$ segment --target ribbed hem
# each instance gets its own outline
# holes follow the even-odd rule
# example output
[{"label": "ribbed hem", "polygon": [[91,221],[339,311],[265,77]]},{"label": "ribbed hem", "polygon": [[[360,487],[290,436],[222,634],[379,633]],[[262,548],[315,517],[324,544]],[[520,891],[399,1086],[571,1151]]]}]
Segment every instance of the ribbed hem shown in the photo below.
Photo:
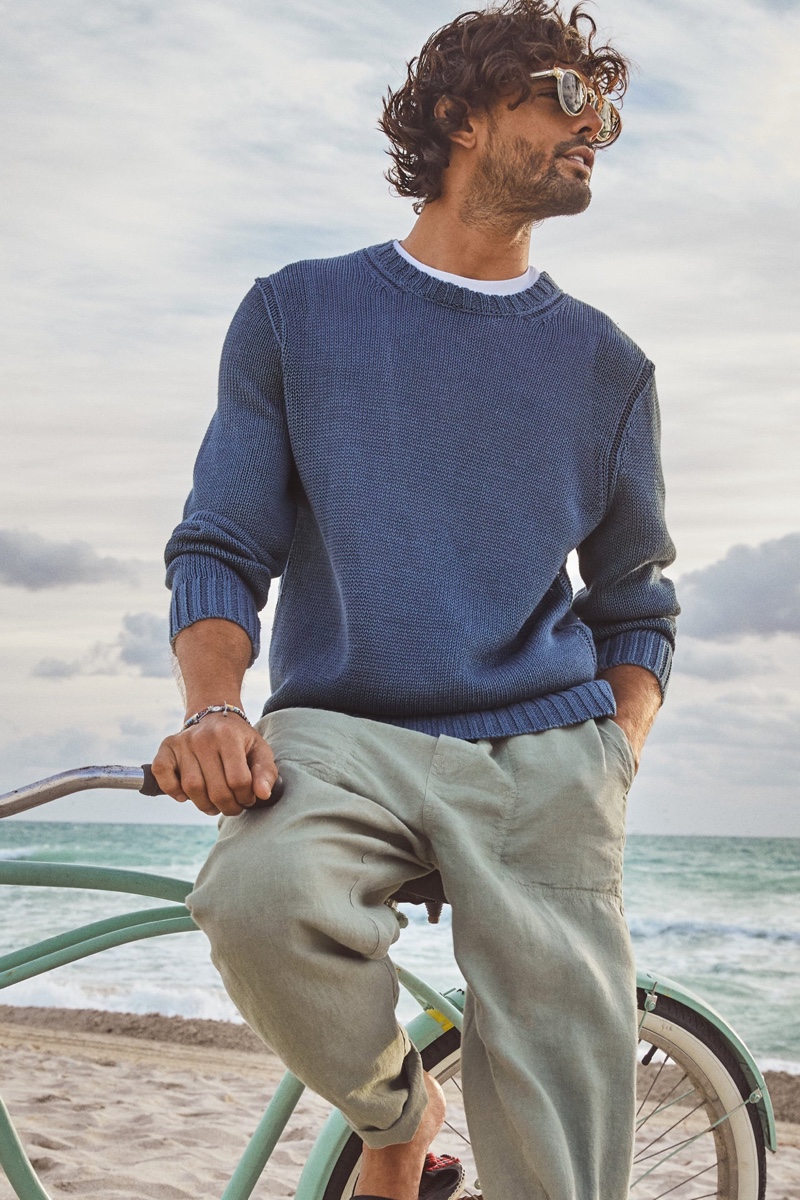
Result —
[{"label": "ribbed hem", "polygon": [[435,277],[415,267],[396,251],[392,242],[367,247],[362,253],[381,275],[403,291],[412,292],[426,299],[451,308],[493,316],[522,316],[541,315],[566,300],[565,294],[546,272],[542,272],[529,288],[507,295],[481,293]]},{"label": "ribbed hem", "polygon": [[367,714],[371,719],[437,736],[444,735],[465,739],[512,736],[582,723],[587,720],[614,715],[616,710],[612,689],[606,681],[594,680],[561,692],[495,709],[468,713],[425,716],[391,717]]},{"label": "ribbed hem", "polygon": [[658,680],[663,698],[670,675],[673,653],[671,642],[661,634],[652,630],[636,630],[623,633],[607,639],[597,644],[598,671],[623,664],[640,666],[650,671]]},{"label": "ribbed hem", "polygon": [[249,636],[252,646],[251,666],[258,656],[260,649],[260,623],[254,597],[246,585],[235,571],[217,560],[205,555],[185,555],[175,560],[172,575],[172,598],[170,612],[170,637],[171,641],[185,628],[203,619],[214,618],[226,619],[241,626]]}]

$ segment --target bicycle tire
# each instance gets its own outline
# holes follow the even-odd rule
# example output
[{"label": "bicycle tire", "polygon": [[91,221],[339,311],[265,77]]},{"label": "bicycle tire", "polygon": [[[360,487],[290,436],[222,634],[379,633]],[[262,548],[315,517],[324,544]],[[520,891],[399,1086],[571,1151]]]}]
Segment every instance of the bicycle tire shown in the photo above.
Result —
[{"label": "bicycle tire", "polygon": [[[660,996],[652,1013],[644,1010],[645,992],[637,991],[640,1026],[640,1061],[637,1084],[640,1097],[636,1154],[629,1200],[653,1200],[669,1192],[670,1200],[701,1200],[705,1195],[720,1200],[764,1200],[766,1188],[766,1147],[763,1129],[755,1105],[746,1103],[752,1090],[733,1053],[719,1032],[701,1015],[676,1000]],[[642,1130],[668,1109],[671,1136],[684,1118],[672,1123],[672,1117],[688,1107],[696,1125],[712,1125],[727,1111],[734,1115],[700,1134],[692,1144],[693,1167],[681,1162],[682,1152],[672,1153],[674,1141],[655,1153],[662,1159],[652,1164],[648,1151],[665,1135],[646,1141],[659,1127]],[[350,1200],[357,1180],[363,1143],[355,1133],[346,1142],[329,1175],[321,1200]],[[441,1082],[455,1081],[460,1071],[460,1033],[452,1028],[444,1032],[422,1051],[423,1066]],[[474,1170],[468,1174],[467,1196],[481,1197]],[[692,1110],[687,1085],[691,1085],[699,1106]],[[706,1164],[700,1175],[696,1174],[698,1154]],[[683,1078],[687,1082],[671,1101],[667,1097],[681,1087]]]},{"label": "bicycle tire", "polygon": [[[685,1073],[696,1089],[709,1125],[719,1122],[711,1132],[716,1158],[716,1190],[708,1193],[720,1200],[765,1200],[767,1176],[765,1135],[756,1106],[748,1101],[752,1089],[732,1049],[717,1029],[696,1011],[672,998],[659,995],[653,1012],[644,1011],[645,992],[637,990],[637,1005],[640,1016],[640,1041],[670,1055],[677,1068]],[[647,1200],[662,1193],[636,1183],[639,1175],[635,1158],[630,1200]],[[692,1194],[679,1186],[669,1193],[673,1200],[682,1200]],[[639,1151],[639,1167],[644,1162]]]}]

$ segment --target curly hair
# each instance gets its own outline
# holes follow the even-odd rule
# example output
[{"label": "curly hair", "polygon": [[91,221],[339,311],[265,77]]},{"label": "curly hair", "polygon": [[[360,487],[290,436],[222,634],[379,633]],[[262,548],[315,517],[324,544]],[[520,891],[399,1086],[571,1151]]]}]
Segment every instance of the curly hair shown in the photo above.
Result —
[{"label": "curly hair", "polygon": [[[611,46],[594,47],[597,24],[577,3],[566,20],[558,10],[558,0],[510,0],[482,11],[466,11],[431,35],[417,56],[408,63],[406,80],[396,91],[388,90],[379,126],[393,144],[387,152],[394,162],[385,176],[401,196],[417,198],[413,208],[418,214],[425,204],[441,196],[443,171],[450,163],[450,135],[463,127],[469,110],[488,109],[500,96],[514,97],[511,108],[523,103],[531,94],[530,71],[550,68],[554,63],[575,65],[604,94],[620,99],[628,86],[629,61]],[[434,109],[441,98],[447,99],[446,115],[437,117]]]}]

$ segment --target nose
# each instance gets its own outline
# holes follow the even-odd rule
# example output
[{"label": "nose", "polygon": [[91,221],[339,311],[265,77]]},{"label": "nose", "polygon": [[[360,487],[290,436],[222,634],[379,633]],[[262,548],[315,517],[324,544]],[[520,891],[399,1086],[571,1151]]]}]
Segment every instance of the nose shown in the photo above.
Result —
[{"label": "nose", "polygon": [[589,141],[594,141],[604,124],[596,110],[587,102],[583,111],[574,118],[573,125],[573,131],[576,136],[583,136]]}]

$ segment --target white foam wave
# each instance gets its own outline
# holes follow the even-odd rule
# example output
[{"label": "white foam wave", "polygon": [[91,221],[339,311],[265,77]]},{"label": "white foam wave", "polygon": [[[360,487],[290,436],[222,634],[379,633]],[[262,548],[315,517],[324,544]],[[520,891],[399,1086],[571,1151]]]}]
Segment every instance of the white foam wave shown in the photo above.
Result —
[{"label": "white foam wave", "polygon": [[2,996],[3,1002],[21,1006],[97,1009],[111,1012],[156,1013],[160,1015],[242,1022],[241,1017],[223,990],[198,987],[172,988],[153,985],[126,986],[125,988],[84,986],[73,981],[43,976],[19,983]]},{"label": "white foam wave", "polygon": [[766,1058],[759,1061],[758,1065],[762,1072],[767,1071],[779,1071],[788,1073],[794,1075],[800,1075],[800,1062],[775,1058]]},{"label": "white foam wave", "polygon": [[8,861],[28,858],[35,855],[40,851],[40,847],[33,845],[31,846],[22,846],[0,850],[0,861]]}]

